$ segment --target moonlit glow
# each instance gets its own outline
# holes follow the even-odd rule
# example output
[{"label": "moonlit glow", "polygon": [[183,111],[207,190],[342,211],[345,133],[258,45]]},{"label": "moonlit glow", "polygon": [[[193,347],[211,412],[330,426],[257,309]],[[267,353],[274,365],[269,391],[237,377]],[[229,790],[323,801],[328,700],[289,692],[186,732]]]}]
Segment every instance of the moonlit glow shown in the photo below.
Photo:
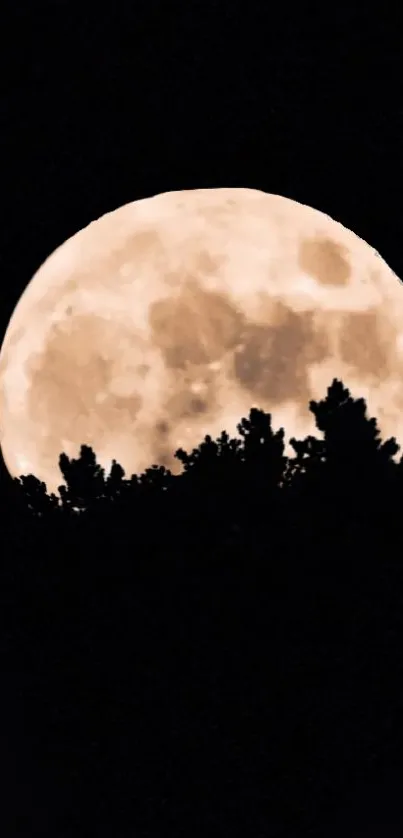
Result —
[{"label": "moonlit glow", "polygon": [[81,443],[91,445],[106,470],[115,457],[130,475],[158,462],[178,474],[183,466],[173,456],[179,445],[190,450],[208,433],[216,437],[223,429],[236,436],[236,425],[253,405],[272,413],[274,428],[285,427],[286,437],[318,434],[309,410],[309,400],[323,398],[332,379],[338,376],[355,396],[366,397],[370,414],[377,417],[382,435],[403,439],[403,289],[398,278],[373,248],[327,215],[283,197],[251,189],[225,188],[170,192],[128,204],[98,219],[69,239],[46,260],[28,284],[11,317],[0,353],[0,442],[7,467],[14,477],[32,470],[54,492],[62,481],[57,461],[62,450],[77,457]]}]

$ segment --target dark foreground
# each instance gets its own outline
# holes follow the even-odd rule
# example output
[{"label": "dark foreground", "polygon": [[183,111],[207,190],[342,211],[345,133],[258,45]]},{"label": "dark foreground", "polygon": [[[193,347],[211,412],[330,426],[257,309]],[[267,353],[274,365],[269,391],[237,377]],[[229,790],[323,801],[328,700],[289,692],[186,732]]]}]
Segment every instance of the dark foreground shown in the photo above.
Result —
[{"label": "dark foreground", "polygon": [[4,518],[1,569],[1,835],[5,838],[108,836],[119,838],[130,836],[214,836],[252,838],[312,836],[402,836],[403,656],[403,571],[400,526],[401,473],[372,441],[363,460],[357,438],[347,457],[345,425],[338,448],[329,429],[323,469],[315,451],[288,489],[262,484],[261,462],[277,480],[281,451],[268,432],[244,491],[231,465],[231,480],[225,481],[219,462],[207,461],[197,480],[176,494],[147,487],[146,500],[138,494],[130,515],[97,506],[79,525],[67,507],[60,514],[47,508],[39,522],[15,505]]}]

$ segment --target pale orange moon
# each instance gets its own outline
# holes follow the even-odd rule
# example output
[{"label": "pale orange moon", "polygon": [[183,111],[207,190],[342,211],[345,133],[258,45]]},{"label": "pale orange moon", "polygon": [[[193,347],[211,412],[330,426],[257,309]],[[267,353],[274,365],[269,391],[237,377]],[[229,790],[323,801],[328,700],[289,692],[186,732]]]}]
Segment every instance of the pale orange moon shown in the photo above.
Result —
[{"label": "pale orange moon", "polygon": [[63,481],[57,462],[62,451],[77,457],[81,444],[91,445],[107,472],[114,457],[130,476],[157,462],[179,474],[183,467],[173,456],[179,446],[191,451],[208,433],[217,437],[224,428],[235,437],[237,424],[253,405],[272,413],[274,429],[284,426],[287,439],[317,432],[309,407],[309,400],[323,398],[333,377],[341,378],[356,397],[366,397],[370,415],[377,417],[382,435],[403,439],[403,288],[398,278],[374,249],[339,223],[319,211],[280,196],[244,188],[219,188],[171,192],[130,203],[98,219],[65,242],[44,262],[25,289],[11,317],[0,353],[0,441],[5,461],[12,477],[33,472],[54,492]]}]

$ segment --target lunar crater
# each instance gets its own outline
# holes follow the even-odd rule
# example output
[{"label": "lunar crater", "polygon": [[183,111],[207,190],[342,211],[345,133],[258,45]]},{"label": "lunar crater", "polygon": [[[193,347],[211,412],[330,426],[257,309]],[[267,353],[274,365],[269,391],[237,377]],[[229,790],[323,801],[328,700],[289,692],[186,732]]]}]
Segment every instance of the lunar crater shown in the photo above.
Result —
[{"label": "lunar crater", "polygon": [[319,236],[314,238],[307,238],[302,241],[299,248],[299,265],[302,270],[316,279],[323,285],[336,286],[347,286],[351,275],[351,269],[347,249],[333,239]]}]

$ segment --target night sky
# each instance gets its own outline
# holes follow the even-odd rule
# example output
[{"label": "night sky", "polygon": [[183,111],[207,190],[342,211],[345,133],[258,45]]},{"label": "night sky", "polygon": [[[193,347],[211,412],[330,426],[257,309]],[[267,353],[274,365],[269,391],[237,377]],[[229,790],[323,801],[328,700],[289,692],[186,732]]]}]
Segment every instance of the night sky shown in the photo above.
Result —
[{"label": "night sky", "polygon": [[403,80],[400,39],[401,19],[398,11],[371,15],[368,10],[317,3],[296,16],[292,8],[274,11],[269,3],[200,0],[172,3],[161,0],[139,0],[100,7],[82,8],[63,0],[39,3],[5,3],[0,28],[2,223],[0,227],[0,324],[1,338],[21,293],[42,262],[57,246],[96,218],[128,202],[170,190],[218,187],[249,187],[280,194],[319,209],[344,224],[375,247],[398,275],[403,276],[401,191],[402,183]]},{"label": "night sky", "polygon": [[[126,203],[170,190],[224,187],[248,187],[279,194],[321,210],[354,231],[376,249],[399,277],[403,277],[403,103],[402,14],[399,4],[381,4],[340,3],[295,4],[228,0],[125,0],[111,4],[77,4],[67,1],[5,0],[0,11],[0,140],[2,216],[0,227],[0,331],[2,339],[14,307],[33,274],[57,246],[96,218]],[[0,458],[0,488],[8,484],[4,465]],[[349,834],[344,813],[339,834]],[[368,809],[368,823],[376,816]]]}]

